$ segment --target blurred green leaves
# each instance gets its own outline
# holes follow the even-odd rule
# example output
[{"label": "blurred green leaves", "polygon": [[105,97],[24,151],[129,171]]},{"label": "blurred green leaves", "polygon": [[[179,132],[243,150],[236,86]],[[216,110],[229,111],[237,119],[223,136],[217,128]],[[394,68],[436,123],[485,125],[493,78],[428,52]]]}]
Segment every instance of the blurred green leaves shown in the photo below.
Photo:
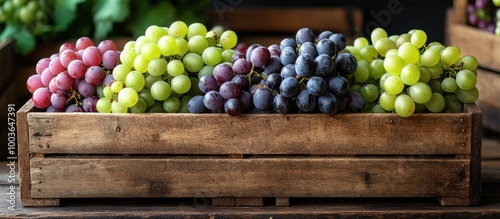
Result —
[{"label": "blurred green leaves", "polygon": [[137,37],[144,34],[147,27],[151,25],[168,26],[176,20],[182,20],[187,23],[200,22],[205,23],[205,10],[211,1],[207,0],[191,1],[173,0],[57,0],[0,0],[0,41],[10,38],[14,39],[18,53],[26,54],[36,49],[36,44],[85,36],[91,37],[95,40],[102,40],[114,36]]}]

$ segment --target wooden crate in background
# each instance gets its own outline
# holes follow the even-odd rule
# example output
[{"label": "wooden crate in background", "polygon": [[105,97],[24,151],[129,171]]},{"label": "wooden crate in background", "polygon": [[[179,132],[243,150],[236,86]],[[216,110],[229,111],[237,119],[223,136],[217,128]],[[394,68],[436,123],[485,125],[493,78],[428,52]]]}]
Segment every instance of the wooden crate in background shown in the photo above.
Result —
[{"label": "wooden crate in background", "polygon": [[454,0],[453,10],[448,12],[447,21],[447,44],[459,47],[463,55],[472,55],[477,58],[479,65],[477,79],[477,87],[480,93],[478,101],[476,103],[483,111],[484,118],[483,121],[483,126],[498,132],[500,132],[500,42],[500,37],[467,24],[467,0]]},{"label": "wooden crate in background", "polygon": [[354,8],[336,7],[311,8],[309,7],[302,8],[290,7],[270,8],[266,7],[258,8],[235,8],[231,10],[214,10],[209,13],[210,25],[222,25],[227,28],[234,30],[238,34],[239,42],[244,42],[248,44],[258,43],[265,46],[273,44],[279,44],[282,39],[286,37],[290,37],[295,38],[295,34],[301,27],[309,27],[317,34],[323,31],[328,30],[344,34],[349,44],[352,44],[357,30],[363,30],[363,12],[359,9]]},{"label": "wooden crate in background", "polygon": [[24,206],[58,206],[63,198],[164,198],[203,197],[212,198],[212,205],[233,206],[262,206],[265,198],[274,198],[276,206],[289,206],[291,198],[338,197],[362,198],[373,197],[403,198],[416,197],[435,197],[445,206],[466,206],[479,204],[481,192],[481,111],[474,105],[464,105],[464,113],[430,113],[416,114],[409,118],[402,118],[395,114],[377,114],[349,113],[332,116],[321,114],[244,114],[236,117],[225,114],[108,114],[86,113],[52,113],[38,112],[29,100],[18,112],[19,162],[21,201]]}]

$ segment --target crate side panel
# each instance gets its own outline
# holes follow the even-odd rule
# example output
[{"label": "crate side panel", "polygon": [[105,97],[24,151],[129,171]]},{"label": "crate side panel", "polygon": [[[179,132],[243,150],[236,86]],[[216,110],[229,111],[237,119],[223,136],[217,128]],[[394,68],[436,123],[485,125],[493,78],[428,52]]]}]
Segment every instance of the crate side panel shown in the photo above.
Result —
[{"label": "crate side panel", "polygon": [[36,158],[31,161],[32,196],[38,198],[126,197],[330,197],[468,197],[469,191],[470,161],[465,159],[396,159],[386,158],[382,159],[354,158],[310,158],[306,159],[288,158],[248,159],[90,159],[64,158]]},{"label": "crate side panel", "polygon": [[93,114],[86,113],[68,114],[31,113],[28,116],[31,152],[45,154],[224,154],[470,154],[471,122],[470,115],[466,113],[440,114],[416,114],[409,118],[402,118],[394,114],[340,114],[333,116],[318,114],[293,114],[288,115],[270,114],[247,114],[234,117],[223,114]]}]

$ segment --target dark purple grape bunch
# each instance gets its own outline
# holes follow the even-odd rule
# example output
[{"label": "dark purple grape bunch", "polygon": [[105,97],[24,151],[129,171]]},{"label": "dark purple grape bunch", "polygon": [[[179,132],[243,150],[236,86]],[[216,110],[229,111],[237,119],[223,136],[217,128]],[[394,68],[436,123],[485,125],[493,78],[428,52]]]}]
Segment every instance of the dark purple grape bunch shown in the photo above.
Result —
[{"label": "dark purple grape bunch", "polygon": [[357,67],[357,62],[354,56],[349,53],[341,52],[346,48],[347,44],[346,40],[343,34],[324,31],[316,36],[312,30],[308,28],[302,28],[296,32],[295,40],[291,38],[286,38],[281,41],[280,46],[281,52],[280,57],[283,67],[280,72],[282,80],[279,86],[278,93],[273,100],[273,105],[276,112],[284,114],[296,111],[301,113],[314,112],[318,112],[331,115],[341,111],[360,112],[359,108],[363,108],[365,103],[363,99],[349,92],[349,84],[346,77],[354,73]]},{"label": "dark purple grape bunch", "polygon": [[231,65],[227,63],[221,63],[215,66],[213,71],[213,75],[208,74],[203,76],[199,79],[198,85],[203,94],[191,98],[188,104],[188,108],[191,113],[220,112],[224,112],[230,115],[238,115],[247,110],[250,106],[250,94],[246,90],[248,87],[248,81],[246,76],[251,70],[251,64],[244,59],[235,62]]},{"label": "dark purple grape bunch", "polygon": [[103,84],[112,84],[112,71],[119,62],[120,53],[113,41],[109,40],[102,41],[96,46],[90,38],[82,37],[76,41],[75,45],[69,43],[65,43],[60,46],[59,52],[52,55],[48,58],[43,58],[39,60],[36,66],[36,74],[29,77],[26,84],[28,89],[32,94],[32,100],[36,108],[40,109],[44,109],[48,112],[97,112],[96,104],[99,99],[98,92],[102,90]]},{"label": "dark purple grape bunch", "polygon": [[491,0],[474,0],[469,2],[467,6],[467,14],[468,24],[470,25],[489,32],[494,33],[497,27],[498,16],[497,13],[498,7],[495,6]]},{"label": "dark purple grape bunch", "polygon": [[200,77],[199,86],[204,95],[192,98],[188,105],[190,112],[196,113],[211,112],[225,112],[231,115],[236,115],[247,112],[258,113],[296,113],[319,112],[332,115],[341,110],[355,112],[359,112],[364,106],[364,100],[349,93],[349,84],[346,77],[354,72],[357,67],[357,61],[352,54],[342,52],[347,45],[345,37],[341,34],[328,31],[323,32],[317,37],[311,29],[303,28],[297,31],[295,39],[289,38],[283,39],[279,45],[274,44],[267,47],[257,44],[253,44],[248,47],[245,54],[236,52],[232,58],[232,67],[226,63],[219,64],[214,69],[213,74]]}]

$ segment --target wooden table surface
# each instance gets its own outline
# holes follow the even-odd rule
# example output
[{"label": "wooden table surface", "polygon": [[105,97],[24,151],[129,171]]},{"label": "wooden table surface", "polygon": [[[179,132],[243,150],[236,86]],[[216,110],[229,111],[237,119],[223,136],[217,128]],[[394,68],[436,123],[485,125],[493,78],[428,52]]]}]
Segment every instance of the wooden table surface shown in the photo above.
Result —
[{"label": "wooden table surface", "polygon": [[441,207],[435,198],[424,199],[364,198],[290,199],[290,207],[274,207],[271,203],[264,207],[211,207],[208,199],[61,199],[61,207],[24,207],[20,204],[19,195],[19,188],[16,184],[16,195],[15,212],[9,209],[9,188],[7,162],[0,162],[0,218],[129,218],[277,218],[302,218],[306,217],[339,218],[470,218],[500,218],[500,134],[486,131],[482,141],[482,179],[483,183],[481,205],[469,207]]}]

